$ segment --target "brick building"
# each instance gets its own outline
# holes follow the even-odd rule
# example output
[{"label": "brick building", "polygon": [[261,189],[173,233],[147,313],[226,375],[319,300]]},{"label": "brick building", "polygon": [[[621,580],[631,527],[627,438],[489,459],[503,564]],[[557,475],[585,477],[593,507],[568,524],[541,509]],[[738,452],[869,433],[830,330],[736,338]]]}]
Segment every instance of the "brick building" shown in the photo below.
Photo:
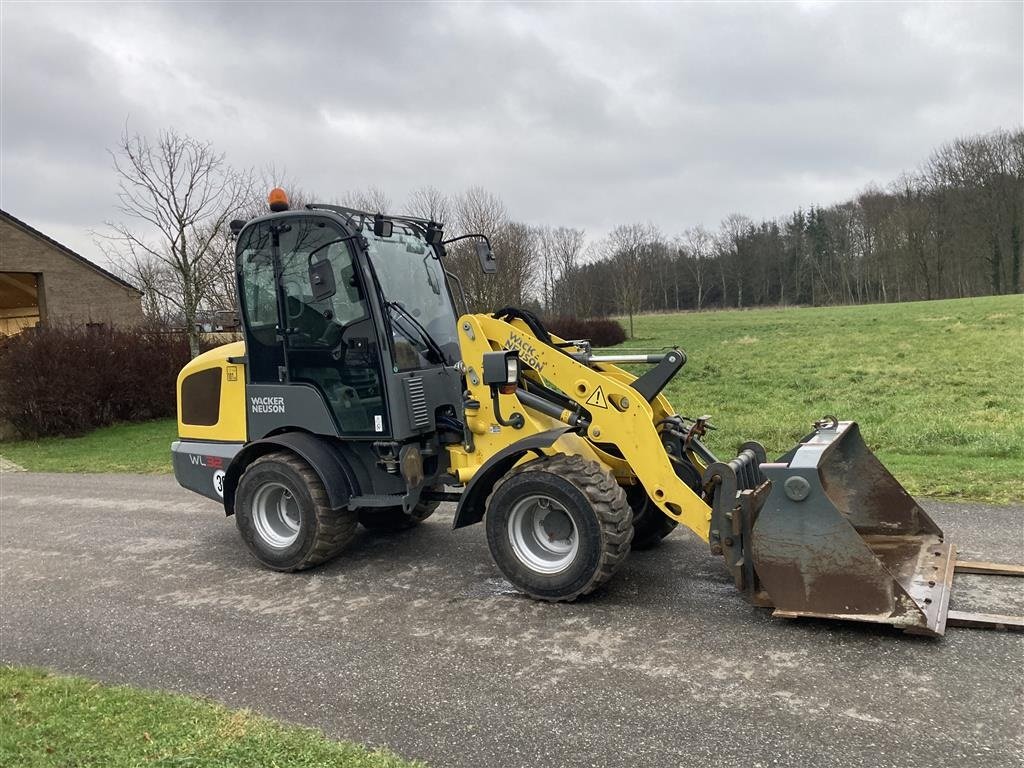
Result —
[{"label": "brick building", "polygon": [[0,209],[0,336],[9,335],[44,322],[81,324],[96,323],[122,326],[139,324],[143,319],[140,291],[119,278],[13,216]]}]

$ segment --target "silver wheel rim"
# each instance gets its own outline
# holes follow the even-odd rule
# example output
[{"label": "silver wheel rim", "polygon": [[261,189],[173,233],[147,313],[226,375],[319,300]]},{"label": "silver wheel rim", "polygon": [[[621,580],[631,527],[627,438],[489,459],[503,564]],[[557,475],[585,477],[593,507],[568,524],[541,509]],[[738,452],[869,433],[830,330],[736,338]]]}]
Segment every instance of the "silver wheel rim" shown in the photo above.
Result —
[{"label": "silver wheel rim", "polygon": [[560,573],[571,565],[579,551],[579,535],[574,521],[561,503],[547,496],[533,495],[524,498],[515,503],[508,518],[508,536],[515,555],[522,563],[535,572],[547,574]]},{"label": "silver wheel rim", "polygon": [[298,536],[300,525],[300,515],[298,502],[287,487],[279,483],[267,482],[257,490],[252,503],[252,516],[257,534],[269,547],[283,549],[294,543]]}]

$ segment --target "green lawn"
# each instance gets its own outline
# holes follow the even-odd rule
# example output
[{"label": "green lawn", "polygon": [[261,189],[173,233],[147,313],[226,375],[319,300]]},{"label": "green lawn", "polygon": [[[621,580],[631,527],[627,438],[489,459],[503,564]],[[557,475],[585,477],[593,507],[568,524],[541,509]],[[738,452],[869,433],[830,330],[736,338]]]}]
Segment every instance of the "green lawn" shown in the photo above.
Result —
[{"label": "green lawn", "polygon": [[848,307],[779,309],[651,315],[636,318],[637,337],[623,346],[654,347],[677,344],[688,353],[688,364],[665,391],[677,410],[684,415],[712,414],[718,430],[710,435],[710,447],[724,457],[746,439],[761,440],[772,454],[781,454],[809,430],[812,421],[825,413],[858,421],[867,443],[912,494],[1004,502],[1024,498],[1024,296],[1014,296]]},{"label": "green lawn", "polygon": [[38,440],[0,443],[0,455],[31,471],[50,472],[112,472],[135,473],[171,473],[170,444],[177,436],[175,419],[167,419],[135,424],[122,424],[100,429],[81,437],[69,438],[46,438]]},{"label": "green lawn", "polygon": [[[677,343],[688,352],[689,363],[666,390],[677,410],[686,415],[712,414],[717,428],[708,441],[724,458],[746,439],[762,440],[772,454],[782,453],[808,431],[813,420],[827,413],[859,421],[866,440],[912,494],[1003,502],[1024,498],[1024,296],[1013,296],[869,306],[711,312],[640,316],[636,319],[637,337],[624,346],[658,348]],[[81,438],[0,444],[0,454],[33,471],[170,472],[169,446],[176,432],[172,420],[107,428]]]},{"label": "green lawn", "polygon": [[110,687],[80,678],[57,676],[39,671],[2,667],[0,671],[0,764],[8,768],[62,768],[74,766],[101,766],[105,768],[135,768],[139,766],[191,766],[197,768],[412,768],[424,764],[407,762],[388,752],[370,750],[354,744],[330,741],[316,730],[280,724],[246,711],[232,711],[218,705],[186,697],[123,687]]}]

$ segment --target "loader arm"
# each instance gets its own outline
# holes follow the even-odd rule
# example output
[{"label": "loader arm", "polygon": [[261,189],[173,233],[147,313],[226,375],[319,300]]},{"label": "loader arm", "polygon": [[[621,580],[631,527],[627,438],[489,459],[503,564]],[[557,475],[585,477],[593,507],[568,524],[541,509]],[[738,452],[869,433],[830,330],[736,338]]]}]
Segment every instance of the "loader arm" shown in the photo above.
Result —
[{"label": "loader arm", "polygon": [[[465,413],[470,441],[449,448],[452,472],[463,483],[469,482],[488,457],[530,435],[546,431],[571,420],[572,412],[566,408],[559,418],[523,404],[518,394],[498,394],[492,398],[491,388],[484,383],[481,367],[484,353],[505,349],[518,351],[522,363],[586,414],[575,435],[569,434],[559,440],[556,450],[596,458],[608,465],[622,485],[638,480],[651,499],[666,516],[686,526],[707,542],[712,508],[676,474],[656,427],[657,421],[672,413],[668,400],[656,393],[649,402],[630,385],[638,378],[612,364],[595,362],[588,365],[539,338],[520,320],[507,321],[476,313],[459,318],[459,339],[471,404]],[[520,413],[521,423],[511,417]]]}]

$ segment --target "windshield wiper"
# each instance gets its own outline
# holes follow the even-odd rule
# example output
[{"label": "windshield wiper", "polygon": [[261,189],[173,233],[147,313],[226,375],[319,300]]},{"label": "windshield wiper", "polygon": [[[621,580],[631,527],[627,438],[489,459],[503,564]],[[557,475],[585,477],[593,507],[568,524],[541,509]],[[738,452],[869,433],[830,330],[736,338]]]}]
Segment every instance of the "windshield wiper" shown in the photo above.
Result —
[{"label": "windshield wiper", "polygon": [[386,306],[391,309],[395,310],[417,330],[423,341],[430,351],[434,353],[439,363],[445,364],[447,360],[446,356],[439,344],[433,338],[427,330],[403,305],[396,301],[387,301]]}]

